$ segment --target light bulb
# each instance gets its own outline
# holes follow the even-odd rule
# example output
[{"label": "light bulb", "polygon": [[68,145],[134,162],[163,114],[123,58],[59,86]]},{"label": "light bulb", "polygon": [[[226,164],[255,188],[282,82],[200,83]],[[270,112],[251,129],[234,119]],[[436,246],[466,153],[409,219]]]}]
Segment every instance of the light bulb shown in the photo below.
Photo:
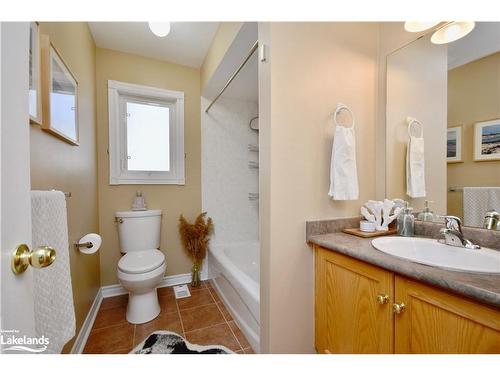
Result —
[{"label": "light bulb", "polygon": [[448,43],[453,42],[467,35],[473,30],[475,26],[475,22],[467,22],[455,21],[447,24],[435,32],[434,33],[431,38],[431,42],[435,44],[444,44]]},{"label": "light bulb", "polygon": [[164,37],[168,35],[170,31],[170,22],[148,22],[149,27],[152,33],[159,37]]},{"label": "light bulb", "polygon": [[439,24],[441,22],[426,22],[410,21],[406,21],[404,25],[405,30],[409,32],[420,32],[431,28]]}]

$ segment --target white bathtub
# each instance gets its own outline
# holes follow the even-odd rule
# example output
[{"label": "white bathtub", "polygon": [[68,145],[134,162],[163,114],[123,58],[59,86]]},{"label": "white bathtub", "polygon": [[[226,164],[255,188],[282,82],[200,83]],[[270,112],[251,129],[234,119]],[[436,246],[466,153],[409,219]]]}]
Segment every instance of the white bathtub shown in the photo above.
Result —
[{"label": "white bathtub", "polygon": [[245,335],[255,352],[259,352],[260,322],[260,271],[260,266],[259,257],[260,247],[259,243],[234,243],[222,245],[211,245],[208,258],[209,277],[214,287],[232,314],[238,325]]}]

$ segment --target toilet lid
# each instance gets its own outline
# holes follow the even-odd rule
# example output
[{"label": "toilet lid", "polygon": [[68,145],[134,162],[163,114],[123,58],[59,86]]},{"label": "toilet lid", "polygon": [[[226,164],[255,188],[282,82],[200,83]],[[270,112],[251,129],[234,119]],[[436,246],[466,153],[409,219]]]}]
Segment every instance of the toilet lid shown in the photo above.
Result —
[{"label": "toilet lid", "polygon": [[122,271],[126,273],[136,274],[148,272],[153,270],[161,266],[164,262],[165,258],[164,254],[160,251],[156,249],[146,250],[136,251],[130,252],[126,254],[119,260],[118,264],[118,268]]}]

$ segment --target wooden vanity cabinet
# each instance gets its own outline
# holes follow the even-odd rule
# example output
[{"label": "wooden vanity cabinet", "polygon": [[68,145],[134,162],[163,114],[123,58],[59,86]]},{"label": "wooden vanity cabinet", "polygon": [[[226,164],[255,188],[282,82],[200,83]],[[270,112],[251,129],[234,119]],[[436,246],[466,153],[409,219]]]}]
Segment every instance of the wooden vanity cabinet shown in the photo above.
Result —
[{"label": "wooden vanity cabinet", "polygon": [[[315,259],[315,332],[316,350],[321,353],[393,353],[393,323],[394,317],[390,301],[394,294],[392,273],[334,252],[317,247]],[[379,297],[386,297],[382,303],[377,302]]]},{"label": "wooden vanity cabinet", "polygon": [[395,353],[413,353],[417,354],[436,353],[448,354],[463,353],[500,353],[500,315],[499,311],[432,287],[396,275],[395,280],[395,299],[397,303],[404,302],[406,307],[404,313],[395,315]]},{"label": "wooden vanity cabinet", "polygon": [[[410,280],[380,268],[332,251],[315,246],[315,343],[318,353],[426,353],[430,354],[447,353],[500,353],[500,311],[424,284]],[[399,313],[394,311],[393,304],[399,304]]]}]

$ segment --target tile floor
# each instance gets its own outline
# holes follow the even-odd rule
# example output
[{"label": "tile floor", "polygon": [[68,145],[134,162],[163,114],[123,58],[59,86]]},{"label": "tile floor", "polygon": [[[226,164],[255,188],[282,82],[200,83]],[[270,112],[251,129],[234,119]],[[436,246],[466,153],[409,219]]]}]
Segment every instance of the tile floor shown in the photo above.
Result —
[{"label": "tile floor", "polygon": [[104,299],[101,305],[84,350],[85,354],[125,354],[129,352],[152,332],[156,330],[167,330],[175,332],[183,336],[191,343],[203,345],[216,344],[225,346],[237,353],[253,353],[252,349],[230,314],[211,285],[205,280],[199,287],[195,288],[190,287],[191,297],[176,300],[172,287],[158,288],[158,295],[162,311],[158,317],[151,321],[144,324],[129,324],[125,318],[128,295],[123,295]]}]

